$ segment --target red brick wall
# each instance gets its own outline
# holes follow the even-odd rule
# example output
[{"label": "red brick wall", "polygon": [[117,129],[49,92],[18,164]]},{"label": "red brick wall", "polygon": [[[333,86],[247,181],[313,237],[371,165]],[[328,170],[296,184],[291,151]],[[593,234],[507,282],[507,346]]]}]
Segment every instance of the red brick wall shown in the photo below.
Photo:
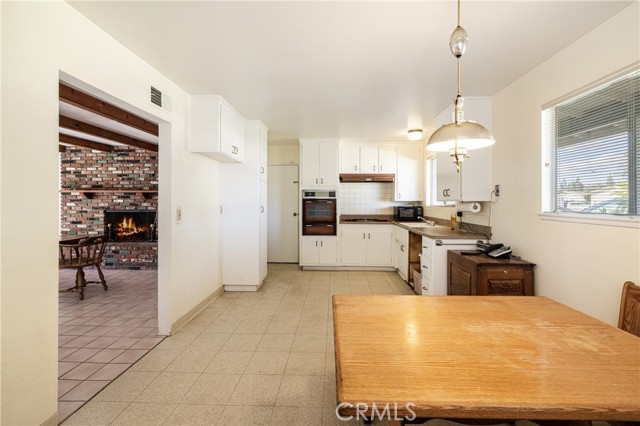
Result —
[{"label": "red brick wall", "polygon": [[[67,148],[66,152],[60,153],[61,179],[61,234],[66,235],[86,234],[97,235],[104,233],[104,209],[125,210],[157,210],[157,193],[145,199],[141,193],[122,191],[149,190],[158,190],[158,153],[124,147],[116,147],[113,152],[109,153],[80,148]],[[157,267],[157,243],[109,243],[105,256],[106,268],[123,269],[148,269]],[[94,193],[92,198],[87,198],[81,191],[90,189],[113,190],[117,191]]]}]

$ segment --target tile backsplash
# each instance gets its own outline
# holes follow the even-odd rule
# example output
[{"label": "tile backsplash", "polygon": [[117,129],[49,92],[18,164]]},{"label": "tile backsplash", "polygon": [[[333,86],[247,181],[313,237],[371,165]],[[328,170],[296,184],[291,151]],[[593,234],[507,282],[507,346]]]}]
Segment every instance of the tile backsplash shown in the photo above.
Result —
[{"label": "tile backsplash", "polygon": [[389,215],[393,214],[393,207],[397,205],[403,205],[407,203],[393,201],[394,191],[394,183],[344,183],[340,184],[339,201],[339,206],[340,214],[382,214]]}]

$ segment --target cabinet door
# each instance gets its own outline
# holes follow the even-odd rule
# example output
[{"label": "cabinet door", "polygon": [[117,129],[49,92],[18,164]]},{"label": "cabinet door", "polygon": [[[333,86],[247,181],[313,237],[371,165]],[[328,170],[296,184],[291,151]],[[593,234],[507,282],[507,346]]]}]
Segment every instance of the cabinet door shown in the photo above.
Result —
[{"label": "cabinet door", "polygon": [[300,152],[301,162],[300,166],[301,182],[302,187],[315,186],[320,185],[319,174],[319,143],[315,142],[303,142],[300,146]]},{"label": "cabinet door", "polygon": [[319,171],[318,176],[320,180],[319,184],[323,186],[330,186],[335,187],[338,183],[338,146],[337,142],[323,142],[319,144],[318,152],[319,166]]},{"label": "cabinet door", "polygon": [[396,173],[396,168],[397,158],[396,147],[393,145],[380,145],[378,152],[378,172],[383,173]]},{"label": "cabinet door", "polygon": [[417,201],[421,200],[421,182],[422,145],[398,145],[397,150],[396,191],[395,198],[396,201]]},{"label": "cabinet door", "polygon": [[488,147],[480,149],[469,151],[470,157],[466,159],[462,165],[461,176],[461,192],[460,201],[490,201],[492,189],[492,147]]},{"label": "cabinet door", "polygon": [[378,145],[362,145],[360,148],[360,159],[361,171],[364,173],[375,173],[379,172],[378,167]]},{"label": "cabinet door", "polygon": [[267,226],[268,228],[267,219],[267,186],[266,182],[259,182],[259,189],[260,209],[259,218],[259,268],[260,282],[264,281],[267,274]]},{"label": "cabinet door", "polygon": [[267,133],[267,129],[263,127],[260,127],[260,140],[259,147],[260,151],[259,172],[259,178],[261,182],[267,182]]},{"label": "cabinet door", "polygon": [[460,200],[461,190],[461,174],[457,172],[455,163],[448,153],[437,153],[436,168],[437,166],[437,177],[436,181],[437,185],[437,192],[436,196],[438,201],[456,201]]},{"label": "cabinet door", "polygon": [[358,224],[354,226],[359,227],[362,229],[343,229],[340,234],[341,238],[341,263],[344,265],[367,265],[367,246],[366,233]]},{"label": "cabinet door", "polygon": [[408,271],[409,255],[408,251],[409,251],[408,245],[402,242],[399,242],[397,255],[398,259],[398,272],[405,282],[408,278]]},{"label": "cabinet door", "polygon": [[340,149],[341,153],[340,164],[340,173],[360,173],[360,147],[357,145],[343,145]]},{"label": "cabinet door", "polygon": [[303,237],[300,241],[300,265],[317,265],[319,262],[319,258],[320,244],[316,238],[310,237]]},{"label": "cabinet door", "polygon": [[319,250],[319,264],[328,266],[337,264],[337,238],[333,237],[328,238],[318,238]]},{"label": "cabinet door", "polygon": [[374,266],[388,266],[392,265],[392,238],[390,229],[383,229],[381,230],[372,230],[367,232],[367,265]]},{"label": "cabinet door", "polygon": [[234,151],[235,139],[237,138],[238,134],[236,119],[234,112],[224,103],[220,103],[220,151],[230,156],[235,156]]}]

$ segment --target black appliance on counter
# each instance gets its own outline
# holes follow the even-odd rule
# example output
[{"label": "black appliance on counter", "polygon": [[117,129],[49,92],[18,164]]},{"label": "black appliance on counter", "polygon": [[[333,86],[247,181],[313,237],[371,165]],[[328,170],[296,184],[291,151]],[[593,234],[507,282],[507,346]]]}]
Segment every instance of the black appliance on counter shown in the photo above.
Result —
[{"label": "black appliance on counter", "polygon": [[302,235],[336,235],[337,214],[336,203],[336,191],[326,190],[304,190],[302,194]]},{"label": "black appliance on counter", "polygon": [[403,221],[419,221],[423,214],[423,210],[422,206],[394,206],[394,220],[402,222]]}]

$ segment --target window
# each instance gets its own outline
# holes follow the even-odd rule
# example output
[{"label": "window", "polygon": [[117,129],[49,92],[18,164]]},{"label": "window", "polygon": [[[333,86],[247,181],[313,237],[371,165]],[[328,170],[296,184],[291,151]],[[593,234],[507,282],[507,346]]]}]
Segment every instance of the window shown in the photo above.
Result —
[{"label": "window", "polygon": [[638,216],[640,211],[640,156],[640,71],[637,70],[543,110],[542,114],[543,140],[543,211],[563,214],[572,213],[594,217],[605,215],[622,216]]}]

